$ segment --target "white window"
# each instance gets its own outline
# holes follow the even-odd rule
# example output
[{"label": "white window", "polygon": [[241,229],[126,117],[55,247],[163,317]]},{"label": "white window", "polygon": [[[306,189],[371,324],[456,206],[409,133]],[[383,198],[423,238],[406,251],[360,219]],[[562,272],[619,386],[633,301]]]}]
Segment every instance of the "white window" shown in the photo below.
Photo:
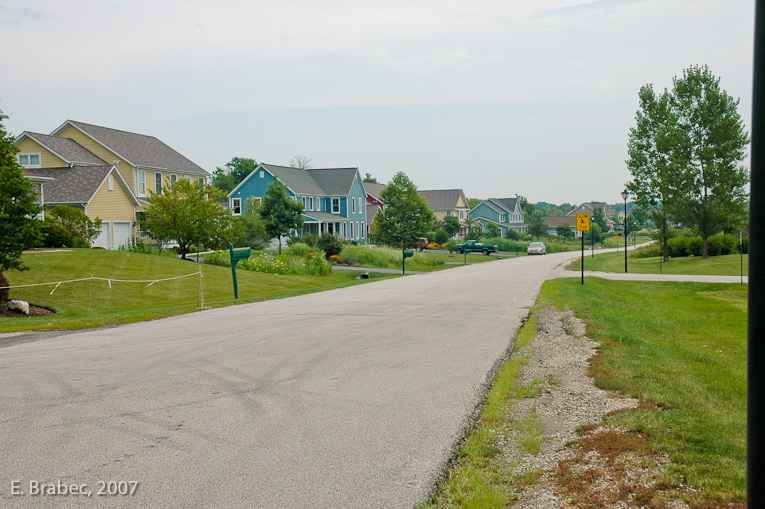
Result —
[{"label": "white window", "polygon": [[332,210],[330,211],[334,214],[339,214],[340,212],[340,199],[338,198],[332,198],[331,203]]},{"label": "white window", "polygon": [[356,225],[356,240],[358,240],[360,238],[359,223],[357,220]]},{"label": "white window", "polygon": [[192,178],[188,175],[183,175],[183,178],[188,181],[190,182],[190,178]]},{"label": "white window", "polygon": [[264,178],[264,170],[260,170],[259,174],[259,178]]},{"label": "white window", "polygon": [[354,226],[353,222],[350,222],[349,225],[350,233],[349,237],[352,241],[354,237]]},{"label": "white window", "polygon": [[362,240],[365,236],[366,230],[365,222],[362,221],[361,224],[361,236]]},{"label": "white window", "polygon": [[241,198],[232,198],[232,215],[236,216],[241,215]]},{"label": "white window", "polygon": [[146,174],[145,170],[137,170],[137,196],[146,196]]},{"label": "white window", "polygon": [[314,210],[314,199],[313,197],[309,197],[309,210],[312,211]]},{"label": "white window", "polygon": [[321,199],[317,197],[316,200],[316,209],[317,211],[321,211]]},{"label": "white window", "polygon": [[302,197],[302,199],[301,199],[304,210],[307,210],[306,206],[306,202],[307,198],[306,197]]},{"label": "white window", "polygon": [[109,192],[114,190],[114,178],[112,174],[109,174],[107,178],[107,183]]},{"label": "white window", "polygon": [[18,164],[23,167],[28,168],[41,168],[41,153],[23,153],[18,155]]},{"label": "white window", "polygon": [[158,172],[155,172],[155,193],[159,195],[160,194],[162,194],[162,174]]},{"label": "white window", "polygon": [[355,197],[353,197],[351,198],[352,208],[352,213],[356,213],[356,202]]},{"label": "white window", "polygon": [[465,212],[464,210],[460,210],[459,213],[459,219],[464,219],[464,212]]},{"label": "white window", "polygon": [[507,220],[507,214],[500,214],[499,219],[500,222],[506,222]]},{"label": "white window", "polygon": [[173,174],[170,175],[170,180],[171,184],[174,184],[177,180],[177,175]]}]

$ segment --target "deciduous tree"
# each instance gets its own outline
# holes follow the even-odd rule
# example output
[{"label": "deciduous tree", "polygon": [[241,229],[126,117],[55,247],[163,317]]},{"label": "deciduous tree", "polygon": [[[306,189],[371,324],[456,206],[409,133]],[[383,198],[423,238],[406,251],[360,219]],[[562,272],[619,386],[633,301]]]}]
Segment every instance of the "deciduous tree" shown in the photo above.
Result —
[{"label": "deciduous tree", "polygon": [[459,221],[459,219],[455,216],[446,216],[443,221],[442,228],[448,233],[450,237],[457,235],[460,231],[461,227]]},{"label": "deciduous tree", "polygon": [[218,167],[213,173],[211,180],[211,184],[216,188],[222,191],[226,194],[230,192],[252,172],[259,165],[254,159],[250,158],[235,157],[222,168]]},{"label": "deciduous tree", "polygon": [[100,234],[102,220],[98,217],[93,221],[80,209],[63,205],[59,205],[49,210],[48,215],[74,238],[80,238],[85,240],[89,244]]},{"label": "deciduous tree", "polygon": [[384,244],[406,246],[406,241],[413,241],[419,237],[423,237],[433,228],[434,216],[424,197],[417,192],[417,188],[407,175],[399,171],[380,194],[380,198],[386,205],[384,210],[378,213],[375,219],[377,236]]},{"label": "deciduous tree", "polygon": [[174,183],[164,186],[162,194],[152,194],[149,199],[150,205],[146,211],[142,225],[150,236],[161,243],[173,240],[177,242],[182,258],[186,260],[186,256],[192,246],[219,249],[236,240],[240,232],[227,211],[215,202],[207,199],[207,190],[185,179],[180,179]]},{"label": "deciduous tree", "polygon": [[287,192],[287,188],[280,181],[274,181],[269,186],[264,196],[260,209],[260,214],[263,220],[266,233],[269,238],[278,238],[279,246],[279,252],[281,255],[281,237],[287,235],[294,230],[301,230],[303,223],[303,205],[290,198]]}]

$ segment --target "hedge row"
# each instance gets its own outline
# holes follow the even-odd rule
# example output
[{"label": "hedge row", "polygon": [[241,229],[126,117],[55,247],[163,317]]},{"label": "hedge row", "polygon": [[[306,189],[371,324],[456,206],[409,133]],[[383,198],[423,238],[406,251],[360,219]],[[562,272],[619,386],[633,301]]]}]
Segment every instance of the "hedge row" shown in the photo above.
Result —
[{"label": "hedge row", "polygon": [[[668,240],[668,253],[670,257],[702,256],[703,252],[703,245],[701,237],[677,237]],[[732,253],[739,252],[739,239],[731,235],[719,234],[708,238],[708,251],[710,256],[726,255]],[[652,257],[658,257],[661,253],[661,249],[660,242],[656,242],[648,246],[636,250],[633,256],[637,258]],[[744,254],[748,254],[748,237],[743,238],[743,250]]]}]

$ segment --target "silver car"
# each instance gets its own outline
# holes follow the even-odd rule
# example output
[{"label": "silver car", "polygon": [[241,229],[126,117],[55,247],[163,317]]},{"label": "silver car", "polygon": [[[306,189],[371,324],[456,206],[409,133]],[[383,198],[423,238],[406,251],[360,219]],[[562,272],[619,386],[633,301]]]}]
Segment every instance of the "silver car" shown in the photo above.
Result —
[{"label": "silver car", "polygon": [[533,242],[528,245],[527,251],[527,255],[534,255],[536,254],[541,255],[546,255],[546,245],[542,242]]}]

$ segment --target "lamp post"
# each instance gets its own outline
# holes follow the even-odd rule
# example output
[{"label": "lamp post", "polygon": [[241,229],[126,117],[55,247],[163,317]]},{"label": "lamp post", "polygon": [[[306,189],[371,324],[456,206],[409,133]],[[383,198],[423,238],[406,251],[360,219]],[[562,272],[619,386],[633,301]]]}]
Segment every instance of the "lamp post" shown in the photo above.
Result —
[{"label": "lamp post", "polygon": [[623,221],[624,226],[625,248],[625,273],[629,272],[628,271],[627,250],[627,225],[626,221],[627,217],[627,201],[628,193],[626,189],[620,194],[624,200],[624,223]]}]

